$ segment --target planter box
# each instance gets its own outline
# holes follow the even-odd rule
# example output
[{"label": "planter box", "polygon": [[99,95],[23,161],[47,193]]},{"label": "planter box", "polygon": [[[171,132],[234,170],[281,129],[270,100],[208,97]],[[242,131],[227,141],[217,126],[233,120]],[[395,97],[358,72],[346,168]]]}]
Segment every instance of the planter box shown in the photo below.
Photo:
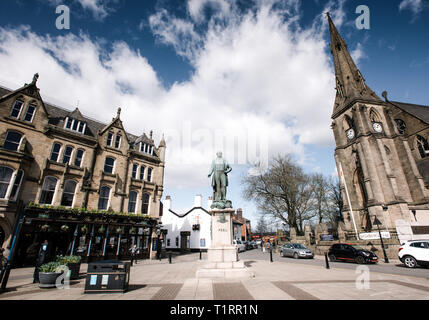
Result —
[{"label": "planter box", "polygon": [[57,279],[62,273],[63,272],[57,273],[49,272],[51,273],[40,272],[39,275],[39,283],[40,281],[39,287],[42,288],[54,288]]},{"label": "planter box", "polygon": [[70,280],[77,280],[79,278],[80,268],[81,267],[81,263],[80,262],[78,263],[67,263],[67,267],[69,268],[70,274]]}]

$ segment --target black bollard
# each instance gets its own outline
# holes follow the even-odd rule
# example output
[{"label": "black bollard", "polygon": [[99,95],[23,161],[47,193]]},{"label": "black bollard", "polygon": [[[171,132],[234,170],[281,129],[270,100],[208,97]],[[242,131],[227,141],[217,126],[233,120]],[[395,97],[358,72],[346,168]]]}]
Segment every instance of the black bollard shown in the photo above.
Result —
[{"label": "black bollard", "polygon": [[171,252],[169,252],[168,256],[169,262],[170,265],[172,262],[172,256]]},{"label": "black bollard", "polygon": [[326,269],[330,269],[328,257],[328,255],[329,254],[325,253],[325,257]]},{"label": "black bollard", "polygon": [[200,249],[199,255],[199,259],[202,260],[202,252]]},{"label": "black bollard", "polygon": [[270,249],[270,262],[273,262],[272,248],[271,246]]}]

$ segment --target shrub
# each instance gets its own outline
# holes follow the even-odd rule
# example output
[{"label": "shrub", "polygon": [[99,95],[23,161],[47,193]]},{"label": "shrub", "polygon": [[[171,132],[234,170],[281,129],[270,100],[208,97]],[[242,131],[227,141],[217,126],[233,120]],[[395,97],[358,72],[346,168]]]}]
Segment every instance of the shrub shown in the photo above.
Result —
[{"label": "shrub", "polygon": [[80,263],[81,261],[81,256],[63,256],[59,255],[61,256],[57,256],[56,261],[57,262],[62,264],[65,265],[69,263]]},{"label": "shrub", "polygon": [[40,272],[50,273],[55,272],[60,272],[60,270],[57,271],[57,269],[61,269],[58,267],[63,266],[60,262],[48,262],[50,263],[43,264],[40,268]]}]

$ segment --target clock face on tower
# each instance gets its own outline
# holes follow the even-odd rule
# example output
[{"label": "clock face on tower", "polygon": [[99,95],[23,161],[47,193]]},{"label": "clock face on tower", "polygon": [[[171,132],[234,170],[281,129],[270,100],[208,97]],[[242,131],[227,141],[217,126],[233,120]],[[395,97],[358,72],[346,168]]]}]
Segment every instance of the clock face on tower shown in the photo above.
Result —
[{"label": "clock face on tower", "polygon": [[383,127],[382,127],[381,123],[375,122],[373,124],[373,128],[375,132],[380,133],[383,131]]},{"label": "clock face on tower", "polygon": [[355,132],[353,128],[352,128],[348,130],[347,129],[346,134],[348,139],[350,140],[354,139],[355,135]]}]

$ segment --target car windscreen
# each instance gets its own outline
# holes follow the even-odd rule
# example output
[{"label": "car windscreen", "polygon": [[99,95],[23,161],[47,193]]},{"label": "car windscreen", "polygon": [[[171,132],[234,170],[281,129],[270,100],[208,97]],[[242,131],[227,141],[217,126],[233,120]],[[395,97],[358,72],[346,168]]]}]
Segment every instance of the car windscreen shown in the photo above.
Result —
[{"label": "car windscreen", "polygon": [[307,249],[304,245],[300,244],[293,244],[293,247],[296,249]]},{"label": "car windscreen", "polygon": [[365,250],[363,248],[358,245],[351,245],[351,247],[353,247],[354,249],[361,250]]}]

